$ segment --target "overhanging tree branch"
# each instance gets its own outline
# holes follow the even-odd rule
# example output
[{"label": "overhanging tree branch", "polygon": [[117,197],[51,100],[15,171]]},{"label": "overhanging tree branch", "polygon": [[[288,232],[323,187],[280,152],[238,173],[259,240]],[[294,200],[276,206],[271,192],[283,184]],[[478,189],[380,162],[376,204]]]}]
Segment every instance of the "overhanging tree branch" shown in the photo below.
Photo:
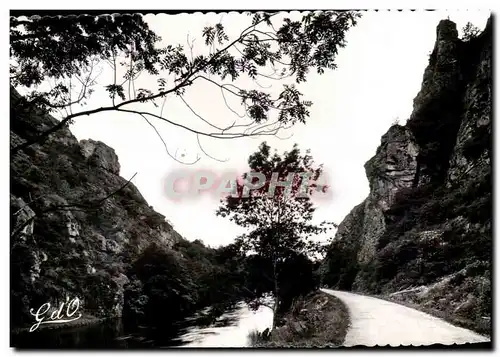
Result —
[{"label": "overhanging tree branch", "polygon": [[166,152],[171,158],[180,163],[188,165],[192,165],[199,161],[201,157],[196,157],[198,158],[194,161],[189,163],[190,162],[182,162],[172,155],[171,155],[169,151],[166,143],[161,135],[158,131],[156,127],[146,118],[144,114],[140,114],[149,125],[153,128],[157,135],[160,139],[164,145]]},{"label": "overhanging tree branch", "polygon": [[[70,108],[70,112],[59,123],[12,149],[13,155],[35,143],[41,141],[79,117],[110,111],[128,112],[162,120],[195,133],[199,142],[199,136],[209,136],[215,138],[237,138],[264,135],[277,135],[279,130],[298,121],[305,122],[311,102],[300,100],[301,94],[293,87],[285,87],[278,99],[271,99],[269,94],[237,87],[233,84],[217,83],[211,76],[216,76],[223,80],[228,77],[234,82],[242,73],[260,86],[255,77],[263,77],[280,80],[296,74],[296,83],[303,82],[310,68],[317,67],[319,74],[326,68],[335,68],[334,59],[338,48],[345,46],[344,34],[355,22],[356,16],[349,12],[326,11],[302,16],[301,20],[284,19],[279,29],[273,23],[275,13],[254,14],[252,24],[244,29],[236,38],[230,41],[221,23],[204,28],[203,36],[207,46],[215,50],[207,56],[193,54],[193,42],[187,36],[187,55],[182,47],[169,46],[157,49],[156,44],[160,38],[150,30],[140,15],[134,15],[126,21],[114,22],[112,17],[97,21],[93,16],[83,16],[83,22],[76,25],[63,18],[49,20],[45,18],[24,22],[11,19],[11,52],[12,56],[11,83],[29,86],[40,83],[46,78],[62,79],[69,73],[81,82],[79,76],[89,63],[89,58],[98,58],[107,62],[112,67],[112,85],[105,86],[111,97],[112,105],[74,113],[71,106],[80,103],[90,95],[85,84],[75,100],[69,92],[69,101],[64,93],[56,93],[54,99],[63,99],[65,103],[44,103],[49,110]],[[199,79],[203,79],[219,87],[224,101],[229,110],[241,118],[248,116],[251,120],[251,124],[233,124],[226,128],[206,120],[182,96],[186,89]],[[204,133],[165,119],[163,113],[166,97],[173,94],[178,95],[193,114],[220,132]],[[155,77],[163,73],[174,77],[171,88],[165,88],[166,78],[158,78],[159,89],[135,88],[135,81],[143,71]],[[156,105],[157,98],[164,98],[160,115],[143,110],[131,109],[132,105],[150,103]],[[242,115],[230,107],[226,97],[228,93],[240,99],[246,113]],[[263,127],[251,127],[269,120],[271,110],[279,111],[277,129],[263,130],[274,126],[270,122]],[[118,64],[126,68],[123,81],[118,79]],[[287,70],[278,75],[274,63],[282,64]],[[19,29],[20,24],[25,30],[33,39],[23,38]],[[270,76],[257,68],[272,67],[274,71]],[[229,133],[236,127],[247,127],[243,133]],[[123,86],[128,81],[128,99],[125,98]],[[124,53],[126,60],[122,63],[118,59],[118,53]],[[44,38],[42,42],[36,42],[36,37]],[[53,49],[59,56],[49,55]],[[89,42],[90,34],[97,36]],[[26,51],[34,45],[34,51]],[[119,96],[123,101],[116,103]],[[89,75],[86,81],[93,81]]]}]

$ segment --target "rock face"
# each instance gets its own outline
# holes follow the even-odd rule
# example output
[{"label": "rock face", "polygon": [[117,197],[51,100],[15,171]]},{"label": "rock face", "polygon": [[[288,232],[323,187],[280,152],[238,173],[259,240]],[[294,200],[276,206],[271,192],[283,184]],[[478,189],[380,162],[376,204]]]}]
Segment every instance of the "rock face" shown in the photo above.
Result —
[{"label": "rock face", "polygon": [[[78,141],[66,127],[39,144],[35,144],[11,157],[11,296],[13,325],[20,325],[28,321],[32,323],[33,318],[28,312],[30,308],[37,309],[46,302],[56,303],[75,296],[83,301],[84,313],[98,317],[120,316],[122,308],[124,287],[129,280],[126,267],[139,254],[152,243],[168,248],[183,238],[165,221],[165,217],[152,209],[132,183],[119,176],[120,166],[114,150],[103,143],[90,140]],[[11,148],[57,123],[54,118],[24,110],[22,97],[11,89]]]},{"label": "rock face", "polygon": [[395,124],[382,138],[382,143],[379,147],[376,155],[365,164],[366,175],[369,179],[370,193],[368,197],[364,202],[364,212],[370,212],[365,217],[362,225],[363,229],[360,236],[360,250],[358,254],[358,263],[365,264],[372,260],[375,256],[378,239],[383,233],[386,228],[384,214],[394,203],[395,195],[400,189],[412,187],[417,170],[417,159],[418,151],[411,133],[407,128]]},{"label": "rock face", "polygon": [[391,294],[397,292],[397,298],[441,311],[484,332],[491,312],[490,262],[492,245],[491,129],[492,85],[492,22],[491,17],[483,33],[467,41],[459,40],[455,23],[448,20],[441,21],[437,28],[436,42],[423,77],[422,87],[415,99],[413,111],[405,126],[393,125],[383,137],[374,157],[364,165],[371,189],[369,196],[348,215],[340,225],[325,262],[326,270],[324,281],[331,286],[373,293]]},{"label": "rock face", "polygon": [[118,175],[120,171],[120,165],[118,161],[118,158],[113,149],[99,141],[90,140],[81,140],[80,145],[82,149],[82,153],[87,160],[93,165],[100,167]]}]

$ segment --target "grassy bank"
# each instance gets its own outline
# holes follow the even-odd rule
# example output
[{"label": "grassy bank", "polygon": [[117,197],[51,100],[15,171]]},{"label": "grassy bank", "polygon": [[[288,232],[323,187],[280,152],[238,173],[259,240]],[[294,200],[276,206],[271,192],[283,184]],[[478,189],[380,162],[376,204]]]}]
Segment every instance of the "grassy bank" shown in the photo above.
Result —
[{"label": "grassy bank", "polygon": [[298,300],[293,303],[289,312],[285,314],[282,325],[278,327],[267,336],[261,332],[255,331],[250,334],[251,346],[258,348],[277,348],[290,347],[294,348],[313,347],[337,347],[342,345],[350,323],[348,311],[345,305],[337,298],[318,291]]}]

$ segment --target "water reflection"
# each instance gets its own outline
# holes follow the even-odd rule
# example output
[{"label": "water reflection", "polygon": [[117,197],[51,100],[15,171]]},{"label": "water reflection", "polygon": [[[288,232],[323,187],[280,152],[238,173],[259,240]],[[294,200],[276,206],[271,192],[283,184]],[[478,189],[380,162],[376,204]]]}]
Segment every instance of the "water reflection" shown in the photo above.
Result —
[{"label": "water reflection", "polygon": [[252,311],[248,309],[245,304],[240,303],[234,311],[222,315],[218,321],[212,325],[204,328],[196,327],[190,327],[180,338],[184,343],[181,347],[248,347],[248,335],[251,331],[256,330],[262,331],[268,327],[271,327],[272,321],[272,311],[266,307],[262,307],[256,311]]},{"label": "water reflection", "polygon": [[147,348],[194,347],[243,347],[248,346],[248,334],[255,329],[262,330],[272,325],[272,311],[266,307],[251,312],[245,304],[240,303],[220,314],[209,308],[185,319],[179,323],[168,324],[160,329],[137,326],[132,328],[124,326],[121,320],[115,320],[97,325],[53,330],[41,329],[32,333],[28,332],[11,336],[11,346],[19,348],[38,349],[54,348],[65,349],[72,348],[87,349],[122,348],[126,349]]}]

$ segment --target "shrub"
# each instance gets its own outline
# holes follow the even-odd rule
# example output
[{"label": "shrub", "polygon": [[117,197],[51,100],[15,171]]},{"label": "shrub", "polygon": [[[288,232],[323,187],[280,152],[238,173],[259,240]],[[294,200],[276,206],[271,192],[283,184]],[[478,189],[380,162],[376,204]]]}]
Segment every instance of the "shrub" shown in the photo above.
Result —
[{"label": "shrub", "polygon": [[462,29],[462,40],[465,41],[469,41],[477,37],[478,37],[481,32],[481,30],[470,22],[468,22]]}]

